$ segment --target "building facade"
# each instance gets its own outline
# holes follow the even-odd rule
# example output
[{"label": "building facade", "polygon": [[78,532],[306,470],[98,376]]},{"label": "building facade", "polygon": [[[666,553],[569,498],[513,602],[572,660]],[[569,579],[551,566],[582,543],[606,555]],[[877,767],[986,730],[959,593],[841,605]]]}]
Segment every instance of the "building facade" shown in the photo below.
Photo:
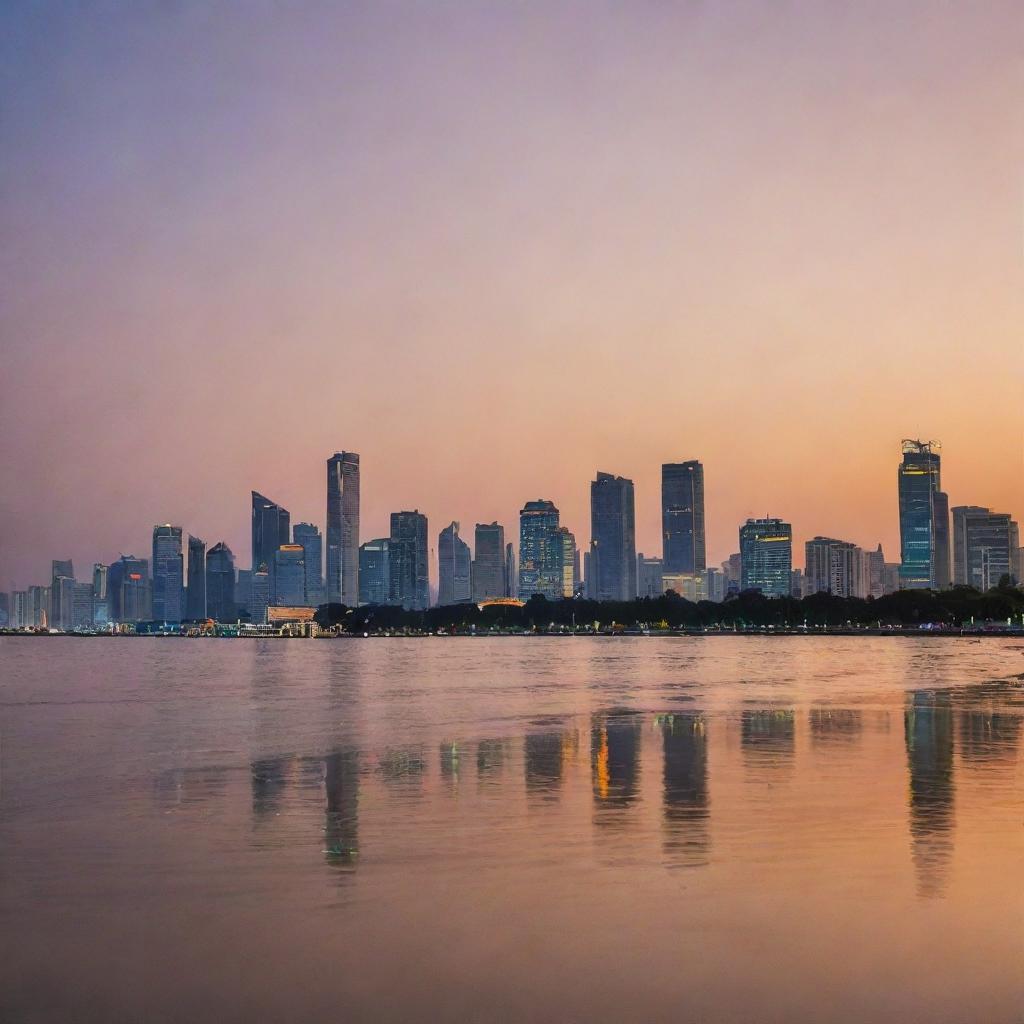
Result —
[{"label": "building facade", "polygon": [[662,558],[647,557],[642,553],[637,554],[637,595],[642,598],[659,597],[664,591],[662,580],[663,572],[663,562]]},{"label": "building facade", "polygon": [[361,545],[359,549],[359,601],[360,605],[375,604],[392,604],[390,563],[389,554],[390,538],[378,538]]},{"label": "building facade", "polygon": [[560,534],[559,511],[552,501],[542,499],[527,502],[520,512],[520,529],[518,591],[519,599],[526,601],[535,594],[539,594],[551,600],[557,600],[563,596],[564,586],[562,562],[564,554],[564,540]]},{"label": "building facade", "polygon": [[279,606],[297,607],[306,605],[306,578],[305,549],[301,544],[289,543],[280,546],[275,554],[275,567],[272,579],[272,604]]},{"label": "building facade", "polygon": [[628,601],[637,596],[634,483],[628,479],[599,471],[591,485],[591,570],[595,578],[595,586],[588,590],[596,600]]},{"label": "building facade", "polygon": [[206,602],[206,543],[199,538],[189,535],[187,544],[188,556],[187,560],[188,570],[186,597],[186,618],[190,620],[202,620],[207,617]]},{"label": "building facade", "polygon": [[182,544],[182,528],[167,524],[154,526],[152,537],[152,563],[153,616],[156,620],[170,623],[179,622],[183,619],[184,575]]},{"label": "building facade", "polygon": [[206,616],[218,622],[234,622],[238,614],[236,603],[236,578],[235,561],[233,553],[226,543],[220,542],[207,550],[205,571],[206,579]]},{"label": "building facade", "polygon": [[392,602],[412,610],[422,610],[429,607],[429,569],[428,524],[427,517],[416,510],[392,513],[389,552]]},{"label": "building facade", "polygon": [[953,509],[953,556],[955,579],[957,583],[985,591],[997,586],[1004,577],[1009,577],[1012,583],[1018,580],[1017,552],[1019,547],[1019,527],[1009,514],[994,512],[987,508],[975,506],[961,506]]},{"label": "building facade", "polygon": [[359,601],[360,472],[360,456],[351,452],[337,452],[327,462],[326,578],[326,600],[331,603],[340,603],[353,608]]},{"label": "building facade", "polygon": [[290,514],[288,510],[257,492],[252,491],[252,561],[251,566],[254,571],[262,568],[269,573],[273,572],[275,556],[279,547],[290,542]]},{"label": "building facade", "polygon": [[474,537],[475,541],[474,549],[475,555],[472,567],[472,596],[474,601],[480,602],[491,598],[508,597],[505,560],[506,552],[503,526],[495,522],[488,524],[476,524]]},{"label": "building facade", "polygon": [[675,575],[702,575],[706,567],[706,556],[703,467],[699,461],[692,460],[680,463],[663,464],[661,504],[664,572]]},{"label": "building facade", "polygon": [[741,586],[743,590],[758,590],[767,596],[774,597],[788,596],[791,591],[792,553],[792,526],[778,518],[759,519],[750,519],[739,529],[741,575]]},{"label": "building facade", "polygon": [[442,606],[470,602],[472,595],[472,559],[469,546],[459,536],[460,523],[454,521],[440,532],[438,540],[438,604]]},{"label": "building facade", "polygon": [[304,551],[305,575],[303,603],[308,606],[317,607],[324,602],[323,567],[323,538],[317,526],[310,523],[300,523],[293,526],[293,543],[301,545]]},{"label": "building facade", "polygon": [[898,469],[898,487],[901,552],[901,589],[926,589],[934,585],[936,565],[936,510],[935,493],[941,490],[939,443],[905,439],[902,443],[902,460]]}]

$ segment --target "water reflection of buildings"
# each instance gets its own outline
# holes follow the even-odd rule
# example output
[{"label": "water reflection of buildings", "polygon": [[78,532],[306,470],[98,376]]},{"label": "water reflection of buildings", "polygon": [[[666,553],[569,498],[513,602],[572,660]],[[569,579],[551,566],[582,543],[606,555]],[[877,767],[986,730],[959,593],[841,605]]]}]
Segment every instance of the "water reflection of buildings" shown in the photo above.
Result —
[{"label": "water reflection of buildings", "polygon": [[477,745],[477,775],[478,785],[496,781],[502,773],[506,757],[506,746],[505,741],[497,739],[485,739],[479,741]]},{"label": "water reflection of buildings", "polygon": [[909,805],[912,852],[920,896],[940,895],[945,884],[953,849],[954,805],[953,750],[953,715],[951,693],[947,691],[915,691],[909,697],[905,711],[905,737],[910,778]]},{"label": "water reflection of buildings", "polygon": [[458,743],[445,741],[440,744],[439,753],[439,761],[441,778],[447,786],[450,793],[454,795],[458,789],[461,753]]},{"label": "water reflection of buildings", "polygon": [[567,764],[573,760],[578,749],[579,739],[577,730],[563,730],[540,733],[528,733],[524,739],[524,765],[526,790],[529,796],[555,800],[561,787]]},{"label": "water reflection of buildings", "polygon": [[293,758],[287,755],[286,757],[268,758],[251,762],[250,769],[253,814],[257,819],[271,816],[279,813],[281,799],[288,782],[288,775]]},{"label": "water reflection of buildings", "polygon": [[631,712],[610,712],[595,714],[592,719],[591,738],[592,789],[596,809],[624,808],[633,803],[637,796],[639,779],[640,729],[640,716]]},{"label": "water reflection of buildings", "polygon": [[358,857],[358,813],[360,760],[358,751],[350,749],[331,753],[324,758],[325,820],[324,826],[325,844],[325,855],[332,864],[344,867],[353,865]]},{"label": "water reflection of buildings", "polygon": [[663,743],[663,821],[665,854],[671,865],[678,866],[700,866],[709,863],[710,843],[707,750],[707,724],[703,715],[695,714],[661,715],[657,720]]},{"label": "water reflection of buildings", "polygon": [[965,766],[980,767],[995,764],[1011,764],[1016,761],[1021,729],[1021,712],[1013,705],[1021,700],[1020,688],[999,683],[970,688],[956,697],[965,697],[966,706],[958,714],[960,754]]},{"label": "water reflection of buildings", "polygon": [[741,745],[745,761],[749,767],[760,770],[765,768],[788,767],[792,764],[795,751],[795,712],[791,709],[761,709],[743,711],[741,718]]},{"label": "water reflection of buildings", "polygon": [[860,711],[823,705],[811,708],[809,715],[810,734],[812,743],[819,745],[840,742],[849,742],[860,737],[862,730],[862,716]]}]

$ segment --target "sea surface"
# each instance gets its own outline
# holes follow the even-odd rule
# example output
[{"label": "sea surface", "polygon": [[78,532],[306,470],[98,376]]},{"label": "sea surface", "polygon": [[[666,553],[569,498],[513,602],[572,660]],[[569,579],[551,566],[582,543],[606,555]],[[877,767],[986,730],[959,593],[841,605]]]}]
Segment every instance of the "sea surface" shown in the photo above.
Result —
[{"label": "sea surface", "polygon": [[252,640],[0,637],[0,1020],[7,1022],[606,1021],[1020,1024],[1024,1017],[1024,773],[1021,766],[1024,641],[1009,639],[763,637]]}]

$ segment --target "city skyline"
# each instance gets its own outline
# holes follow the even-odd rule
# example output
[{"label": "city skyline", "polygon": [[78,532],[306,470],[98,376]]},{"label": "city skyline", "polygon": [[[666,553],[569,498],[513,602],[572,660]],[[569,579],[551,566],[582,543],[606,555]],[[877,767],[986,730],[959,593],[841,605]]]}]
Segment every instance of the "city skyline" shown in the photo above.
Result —
[{"label": "city skyline", "polygon": [[[1024,515],[1024,444],[1019,397],[1024,370],[1019,131],[1018,4],[953,9],[912,2],[880,32],[871,10],[797,2],[780,9],[744,3],[631,11],[570,4],[547,9],[411,10],[398,20],[381,10],[254,11],[244,34],[229,11],[143,6],[108,16],[48,5],[9,5],[3,14],[8,72],[0,178],[8,256],[0,315],[4,370],[0,408],[0,500],[0,587],[39,581],[53,551],[85,561],[149,552],[151,524],[173,522],[244,557],[249,546],[237,513],[253,487],[325,531],[322,460],[343,443],[365,461],[360,538],[384,537],[394,509],[419,507],[433,524],[499,521],[511,537],[525,497],[549,495],[578,539],[589,530],[588,482],[597,466],[635,482],[638,550],[657,551],[659,466],[698,455],[706,468],[707,564],[731,554],[735,524],[769,512],[793,523],[796,547],[817,533],[897,549],[891,462],[893,437],[940,437],[945,441],[943,485],[952,505],[971,503]],[[394,369],[376,372],[378,351]]]}]

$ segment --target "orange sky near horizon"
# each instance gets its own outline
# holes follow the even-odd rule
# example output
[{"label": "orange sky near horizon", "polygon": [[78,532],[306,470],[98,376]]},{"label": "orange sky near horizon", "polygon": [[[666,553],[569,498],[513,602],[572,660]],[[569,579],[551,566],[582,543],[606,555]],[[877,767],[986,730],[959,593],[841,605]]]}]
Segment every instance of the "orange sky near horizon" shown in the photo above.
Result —
[{"label": "orange sky near horizon", "polygon": [[599,468],[636,481],[638,550],[659,555],[659,464],[696,457],[705,464],[709,564],[729,556],[745,517],[772,514],[792,521],[800,566],[803,540],[820,532],[899,554],[895,475],[903,436],[943,441],[943,484],[952,504],[983,504],[1024,517],[1024,115],[1024,7],[1006,1],[957,6],[922,3],[555,4],[506,6],[393,4],[285,10],[259,3],[248,13],[146,3],[89,12],[48,5],[3,11],[0,196],[4,250],[0,289],[0,588],[46,582],[51,558],[73,556],[79,573],[122,552],[148,555],[152,524],[170,521],[249,560],[249,489],[324,527],[326,457],[342,448],[362,455],[362,540],[386,534],[389,512],[412,507],[428,513],[432,538],[453,518],[471,543],[473,523],[498,519],[515,541],[518,509],[530,498],[552,498],[583,548],[589,539],[589,482]]}]

